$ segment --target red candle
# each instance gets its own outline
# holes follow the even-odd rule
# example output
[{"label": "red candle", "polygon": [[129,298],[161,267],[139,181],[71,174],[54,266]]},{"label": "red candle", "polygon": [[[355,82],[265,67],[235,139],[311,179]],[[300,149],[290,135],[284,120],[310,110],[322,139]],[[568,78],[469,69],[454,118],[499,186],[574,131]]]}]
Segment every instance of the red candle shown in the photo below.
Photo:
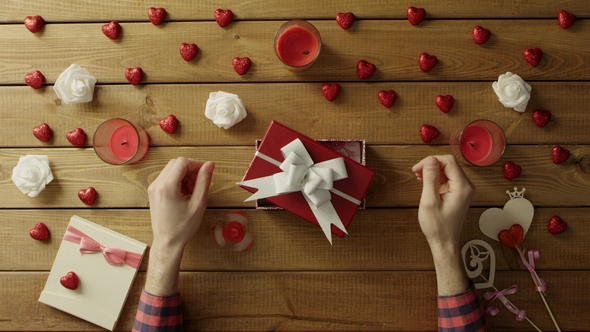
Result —
[{"label": "red candle", "polygon": [[451,138],[451,145],[454,151],[455,155],[457,155],[467,162],[477,166],[487,166],[496,162],[503,155],[505,147],[505,135],[501,128],[493,122],[488,120],[478,120],[469,124],[462,130],[458,133],[454,133]]},{"label": "red candle", "polygon": [[133,163],[138,161],[144,157],[148,149],[149,143],[149,138],[144,129],[124,119],[115,118],[105,121],[99,125],[94,135],[94,148],[97,155],[104,161],[111,164],[120,164]]},{"label": "red candle", "polygon": [[293,68],[305,68],[311,66],[315,61],[319,54],[321,46],[321,38],[319,33],[313,25],[305,21],[297,20],[292,20],[282,25],[277,32],[275,36],[275,51],[280,60],[285,64]]}]

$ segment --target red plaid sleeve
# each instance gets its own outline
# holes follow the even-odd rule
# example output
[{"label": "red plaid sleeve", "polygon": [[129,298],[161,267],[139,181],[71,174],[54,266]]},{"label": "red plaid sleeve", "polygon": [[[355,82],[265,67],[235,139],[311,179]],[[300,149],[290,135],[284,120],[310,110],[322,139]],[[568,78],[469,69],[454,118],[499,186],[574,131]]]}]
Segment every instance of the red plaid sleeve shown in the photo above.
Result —
[{"label": "red plaid sleeve", "polygon": [[470,288],[464,292],[459,294],[448,296],[438,296],[438,321],[439,331],[447,332],[470,331],[476,331],[481,332],[490,330],[479,297],[473,284]]},{"label": "red plaid sleeve", "polygon": [[180,299],[180,295],[176,294],[171,296],[162,297],[151,294],[143,290],[141,296],[132,332],[156,332],[183,331],[183,320]]}]

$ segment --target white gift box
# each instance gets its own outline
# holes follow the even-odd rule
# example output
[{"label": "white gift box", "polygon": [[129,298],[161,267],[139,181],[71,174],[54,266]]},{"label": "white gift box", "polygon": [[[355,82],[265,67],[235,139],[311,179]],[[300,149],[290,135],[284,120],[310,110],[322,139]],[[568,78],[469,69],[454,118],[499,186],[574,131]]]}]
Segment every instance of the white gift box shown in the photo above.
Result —
[{"label": "white gift box", "polygon": [[[148,245],[142,243],[75,215],[71,218],[67,233],[71,230],[82,232],[85,238],[83,242],[90,238],[99,244],[100,250],[89,253],[82,253],[80,249],[81,245],[70,240],[64,236],[44,289],[40,296],[39,301],[107,329],[112,331],[116,325],[137,272],[137,268],[124,263],[117,265],[108,263],[106,257],[111,249],[117,248],[129,252],[128,256],[135,256],[135,262],[138,268]],[[79,287],[75,290],[65,288],[60,282],[60,278],[70,271],[75,272],[79,279]]]}]

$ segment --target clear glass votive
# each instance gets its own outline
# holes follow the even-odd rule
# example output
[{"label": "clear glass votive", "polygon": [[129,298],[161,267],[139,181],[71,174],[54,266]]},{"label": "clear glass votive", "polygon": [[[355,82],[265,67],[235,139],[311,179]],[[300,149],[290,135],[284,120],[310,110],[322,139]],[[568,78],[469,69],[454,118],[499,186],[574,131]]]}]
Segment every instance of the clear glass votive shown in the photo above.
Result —
[{"label": "clear glass votive", "polygon": [[321,46],[321,37],[317,29],[309,22],[301,20],[292,20],[283,24],[278,30],[275,35],[274,42],[274,49],[278,57],[285,65],[291,69],[304,69],[310,67],[316,60],[320,54]]},{"label": "clear glass votive", "polygon": [[456,131],[451,135],[450,144],[453,153],[459,160],[475,166],[487,166],[493,164],[501,158],[505,150],[506,144],[506,140],[504,132],[496,123],[489,120],[481,119],[470,123],[460,130]]},{"label": "clear glass votive", "polygon": [[99,158],[108,163],[114,165],[129,164],[137,162],[143,158],[147,152],[149,145],[149,137],[146,131],[142,128],[125,119],[118,118],[114,118],[105,121],[100,124],[94,133],[93,144],[95,152]]}]

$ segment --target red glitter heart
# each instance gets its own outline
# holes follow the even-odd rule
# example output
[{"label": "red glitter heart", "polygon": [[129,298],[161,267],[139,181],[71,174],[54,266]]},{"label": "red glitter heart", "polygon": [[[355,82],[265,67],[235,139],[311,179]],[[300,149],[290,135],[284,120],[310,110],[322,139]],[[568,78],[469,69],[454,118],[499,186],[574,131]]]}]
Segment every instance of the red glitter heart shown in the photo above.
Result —
[{"label": "red glitter heart", "polygon": [[504,176],[508,181],[517,177],[521,174],[522,168],[518,165],[517,165],[510,161],[507,161],[504,165],[503,172]]},{"label": "red glitter heart", "polygon": [[44,241],[48,239],[49,235],[49,230],[47,226],[43,223],[39,222],[30,230],[29,235],[34,239],[40,241]]},{"label": "red glitter heart", "polygon": [[551,119],[551,112],[547,110],[534,110],[532,114],[535,124],[539,127],[544,127]]},{"label": "red glitter heart", "polygon": [[553,147],[552,152],[552,160],[554,164],[559,164],[564,162],[568,159],[570,155],[570,151],[558,145],[557,145]]},{"label": "red glitter heart", "polygon": [[558,21],[561,28],[566,29],[572,26],[576,21],[576,15],[570,13],[564,10],[561,10],[558,15]]},{"label": "red glitter heart", "polygon": [[40,141],[47,142],[51,139],[51,130],[48,124],[47,123],[43,123],[33,128],[33,134],[36,138],[40,140]]},{"label": "red glitter heart", "polygon": [[482,44],[488,41],[491,35],[491,31],[480,26],[475,26],[472,31],[472,35],[473,39],[476,44]]},{"label": "red glitter heart", "polygon": [[558,216],[553,216],[550,220],[548,226],[548,232],[554,235],[562,233],[566,231],[568,227],[566,223]]},{"label": "red glitter heart", "polygon": [[347,12],[345,13],[337,13],[336,18],[337,23],[341,28],[346,30],[347,29],[353,24],[354,20],[354,14],[351,12]]},{"label": "red glitter heart", "polygon": [[141,67],[137,67],[135,68],[127,68],[125,71],[125,76],[128,81],[133,85],[138,85],[141,81],[143,77],[143,71]]},{"label": "red glitter heart", "polygon": [[424,19],[426,12],[424,8],[409,7],[407,10],[407,17],[409,22],[414,26],[418,24]]},{"label": "red glitter heart", "polygon": [[233,12],[230,10],[216,9],[214,13],[214,16],[217,23],[220,27],[224,27],[231,23],[233,19]]},{"label": "red glitter heart", "polygon": [[73,290],[77,289],[79,285],[79,279],[76,273],[72,271],[71,271],[66,274],[66,275],[61,277],[60,279],[60,283],[61,283],[63,287]]},{"label": "red glitter heart", "polygon": [[186,61],[190,61],[195,58],[198,52],[198,46],[195,44],[182,43],[179,48],[179,51],[182,58]]},{"label": "red glitter heart", "polygon": [[232,65],[235,71],[240,75],[244,75],[249,69],[251,65],[251,61],[250,58],[246,57],[235,57],[232,61]]},{"label": "red glitter heart", "polygon": [[339,84],[337,83],[326,83],[322,85],[322,92],[325,97],[328,101],[332,101],[336,99],[340,92],[341,88]]},{"label": "red glitter heart", "polygon": [[362,79],[366,79],[370,77],[375,71],[376,69],[375,65],[364,60],[360,60],[357,64],[357,73],[358,77]]},{"label": "red glitter heart", "polygon": [[121,32],[122,29],[120,25],[117,21],[110,21],[112,22],[103,25],[102,27],[102,31],[104,35],[113,40],[116,40],[119,36]]},{"label": "red glitter heart", "polygon": [[89,188],[79,190],[78,192],[78,196],[81,201],[85,204],[90,206],[94,204],[97,195],[97,191],[92,187],[87,187]]},{"label": "red glitter heart", "polygon": [[440,134],[439,130],[435,127],[431,125],[423,124],[421,128],[420,129],[420,134],[421,138],[424,143],[429,143],[434,139],[440,135]]},{"label": "red glitter heart", "polygon": [[164,8],[160,8],[150,7],[148,10],[148,17],[152,24],[156,25],[156,26],[162,23],[166,16],[166,11]]},{"label": "red glitter heart", "polygon": [[542,58],[543,53],[541,49],[537,48],[531,49],[532,48],[528,48],[524,50],[523,55],[526,61],[533,66],[537,66],[540,62]]},{"label": "red glitter heart", "polygon": [[77,146],[83,146],[85,142],[86,135],[83,129],[79,128],[76,128],[66,134],[66,138],[72,145]]},{"label": "red glitter heart", "polygon": [[522,242],[524,236],[524,232],[522,226],[518,224],[514,224],[507,230],[503,230],[499,232],[498,236],[498,240],[503,244],[511,248],[515,248],[519,247]]},{"label": "red glitter heart", "polygon": [[421,53],[419,57],[419,64],[420,68],[423,72],[427,72],[431,70],[437,63],[437,58],[436,56],[430,55],[427,53]]},{"label": "red glitter heart", "polygon": [[444,113],[448,113],[452,108],[454,103],[454,97],[451,95],[438,95],[435,100],[436,104],[440,110]]},{"label": "red glitter heart", "polygon": [[29,31],[33,33],[35,33],[39,31],[42,27],[44,23],[44,21],[42,17],[38,15],[34,16],[26,16],[24,20],[24,24]]},{"label": "red glitter heart", "polygon": [[167,117],[160,120],[159,123],[160,128],[165,132],[169,134],[174,134],[177,129],[178,124],[178,120],[177,119],[174,115],[171,114],[167,116]]},{"label": "red glitter heart", "polygon": [[382,105],[386,107],[387,108],[391,108],[394,104],[396,100],[397,95],[395,91],[393,90],[383,90],[378,92],[378,98]]},{"label": "red glitter heart", "polygon": [[35,70],[34,72],[28,73],[24,76],[25,83],[29,86],[35,89],[37,89],[41,88],[43,81],[44,77],[40,71],[39,70]]}]

